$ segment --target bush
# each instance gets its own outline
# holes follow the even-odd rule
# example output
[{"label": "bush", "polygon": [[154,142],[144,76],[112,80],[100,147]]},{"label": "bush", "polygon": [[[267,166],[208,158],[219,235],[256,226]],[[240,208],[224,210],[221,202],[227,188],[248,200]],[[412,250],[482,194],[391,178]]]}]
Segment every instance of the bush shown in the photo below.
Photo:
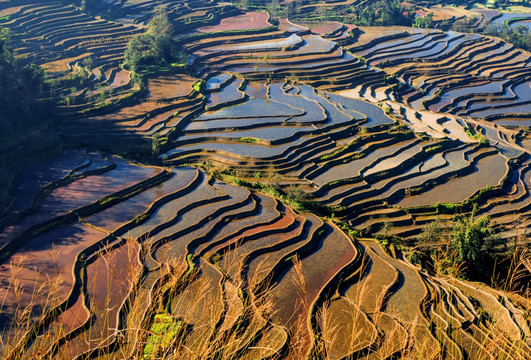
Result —
[{"label": "bush", "polygon": [[487,238],[494,234],[494,230],[490,226],[490,216],[484,216],[475,221],[473,213],[469,217],[457,216],[453,228],[453,236],[452,245],[457,251],[459,261],[466,263],[472,266],[478,262],[485,255],[483,249]]},{"label": "bush", "polygon": [[258,139],[257,138],[249,137],[243,137],[239,139],[240,142],[247,143],[257,143],[258,141]]}]

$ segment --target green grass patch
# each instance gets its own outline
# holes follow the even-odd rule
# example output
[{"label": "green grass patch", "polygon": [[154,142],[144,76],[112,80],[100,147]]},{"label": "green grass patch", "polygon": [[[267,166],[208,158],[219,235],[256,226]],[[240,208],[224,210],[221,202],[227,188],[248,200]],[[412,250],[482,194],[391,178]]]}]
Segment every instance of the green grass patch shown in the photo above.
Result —
[{"label": "green grass patch", "polygon": [[108,196],[104,198],[99,200],[98,203],[100,206],[104,206],[109,203],[115,201],[119,199],[118,197],[112,196]]},{"label": "green grass patch", "polygon": [[361,137],[353,140],[346,145],[343,146],[337,149],[330,153],[320,156],[319,159],[321,161],[325,161],[330,160],[334,158],[336,158],[358,147],[362,139]]},{"label": "green grass patch", "polygon": [[139,215],[134,219],[134,223],[137,225],[142,223],[148,219],[150,214],[144,213]]},{"label": "green grass patch", "polygon": [[474,134],[470,128],[465,128],[465,131],[469,137],[473,139],[478,141],[479,145],[486,146],[487,146],[490,144],[488,139],[482,134],[478,132]]},{"label": "green grass patch", "polygon": [[216,264],[220,262],[222,258],[222,255],[218,253],[216,253],[212,255],[209,259],[212,264]]},{"label": "green grass patch", "polygon": [[153,323],[149,330],[150,334],[146,340],[146,344],[143,350],[143,359],[158,359],[161,354],[165,353],[167,349],[171,346],[175,338],[182,334],[186,326],[181,320],[176,320],[168,313],[165,312],[155,315]]},{"label": "green grass patch", "polygon": [[443,147],[442,144],[438,144],[429,147],[424,150],[424,152],[428,154],[429,153],[436,152],[442,148]]},{"label": "green grass patch", "polygon": [[193,256],[192,254],[188,254],[186,259],[188,264],[189,268],[185,275],[186,276],[190,274],[194,271],[195,267],[195,264],[193,262]]},{"label": "green grass patch", "polygon": [[240,142],[245,143],[257,143],[258,141],[258,139],[253,137],[243,137],[239,139]]},{"label": "green grass patch", "polygon": [[202,93],[202,91],[204,88],[206,83],[205,82],[203,79],[198,80],[200,81],[195,82],[192,86],[193,90],[199,93]]}]

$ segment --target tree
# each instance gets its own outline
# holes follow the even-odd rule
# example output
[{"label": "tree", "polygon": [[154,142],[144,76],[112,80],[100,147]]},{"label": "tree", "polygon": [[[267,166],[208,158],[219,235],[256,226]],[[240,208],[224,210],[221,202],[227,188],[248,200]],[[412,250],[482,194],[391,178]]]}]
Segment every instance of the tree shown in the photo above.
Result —
[{"label": "tree", "polygon": [[94,59],[91,57],[86,57],[82,62],[83,67],[89,72],[92,72],[95,62],[94,64]]},{"label": "tree", "polygon": [[475,221],[473,212],[469,217],[457,216],[453,229],[453,246],[457,251],[459,261],[472,265],[479,261],[483,257],[484,253],[483,249],[486,248],[485,240],[494,234],[494,230],[490,226],[490,216],[484,216]]},{"label": "tree", "polygon": [[285,14],[288,19],[292,19],[293,18],[294,10],[294,2],[289,2],[286,6],[286,14]]},{"label": "tree", "polygon": [[265,64],[265,72],[267,78],[268,68],[268,67],[270,56],[269,54],[266,54],[263,59],[263,60]]},{"label": "tree", "polygon": [[477,21],[477,18],[464,17],[464,18],[459,19],[451,24],[451,28],[453,31],[462,32],[466,32],[473,28],[473,24]]},{"label": "tree", "polygon": [[59,145],[59,139],[56,132],[56,127],[60,121],[58,117],[50,116],[52,104],[42,100],[42,95],[46,86],[43,69],[35,64],[25,65],[14,56],[9,44],[9,32],[0,25],[0,163],[0,214],[10,203],[10,199],[7,195],[11,181],[12,171],[25,162],[44,156],[49,152],[51,148],[57,149]]},{"label": "tree", "polygon": [[410,26],[412,21],[409,12],[404,9],[398,0],[380,0],[373,2],[368,2],[363,6],[357,6],[351,9],[356,15],[356,24],[368,26],[381,25],[385,26],[390,25],[403,25]]},{"label": "tree", "polygon": [[421,17],[417,17],[415,18],[413,23],[413,27],[420,28],[429,28],[433,27],[434,22],[433,21],[433,16],[434,16],[433,12],[431,12]]},{"label": "tree", "polygon": [[423,230],[419,237],[419,242],[423,247],[427,247],[435,245],[440,242],[444,240],[445,234],[444,236],[443,224],[440,218],[436,216],[435,220],[427,224],[426,225]]},{"label": "tree", "polygon": [[295,8],[296,16],[299,17],[301,12],[302,2],[302,0],[295,0]]},{"label": "tree", "polygon": [[7,29],[0,27],[0,119],[4,130],[9,130],[20,129],[28,126],[31,121],[38,121],[39,115],[39,109],[38,100],[41,96],[44,84],[44,70],[35,64],[24,66],[18,59],[14,57],[12,52],[8,45],[9,41],[9,33]]},{"label": "tree", "polygon": [[485,216],[475,219],[473,210],[471,215],[467,217],[463,216],[456,216],[454,220],[452,246],[454,250],[456,261],[462,263],[466,269],[466,275],[471,279],[487,281],[492,274],[491,270],[495,263],[495,257],[493,253],[495,247],[501,245],[506,248],[506,242],[495,235],[494,230],[490,224],[490,216]]},{"label": "tree", "polygon": [[273,19],[278,17],[279,1],[277,0],[271,0],[271,1],[268,6],[268,11]]},{"label": "tree", "polygon": [[173,29],[166,12],[163,8],[150,21],[147,26],[147,33],[135,36],[129,40],[124,56],[124,61],[123,66],[135,72],[139,72],[149,66],[154,65],[158,66],[170,63],[174,61],[181,61],[179,48],[176,45],[172,38],[173,33]]},{"label": "tree", "polygon": [[499,239],[490,223],[490,216],[485,216],[475,219],[475,207],[471,215],[456,215],[450,224],[436,217],[434,221],[427,224],[418,238],[417,257],[428,270],[436,274],[445,274],[459,277],[463,276],[473,280],[488,281],[496,262],[495,247],[501,245],[506,245],[504,240]]}]

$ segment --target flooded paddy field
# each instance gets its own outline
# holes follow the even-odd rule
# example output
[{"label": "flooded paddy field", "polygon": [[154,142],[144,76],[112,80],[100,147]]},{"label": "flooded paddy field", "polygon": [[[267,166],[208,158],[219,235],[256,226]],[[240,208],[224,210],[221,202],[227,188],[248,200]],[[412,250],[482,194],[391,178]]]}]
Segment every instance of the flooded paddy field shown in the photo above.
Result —
[{"label": "flooded paddy field", "polygon": [[[221,359],[228,338],[233,356],[244,359],[357,358],[475,358],[492,354],[497,358],[526,359],[531,352],[527,299],[414,266],[406,254],[417,250],[428,224],[443,222],[448,229],[455,214],[471,219],[489,215],[496,240],[529,244],[530,206],[529,54],[497,38],[470,33],[401,27],[360,27],[335,21],[296,21],[259,11],[244,11],[227,2],[107,1],[117,11],[110,21],[57,1],[42,4],[35,0],[18,5],[0,1],[0,24],[13,32],[14,53],[45,68],[45,77],[70,81],[93,58],[87,81],[57,111],[68,119],[60,128],[64,148],[48,159],[19,167],[12,180],[9,206],[0,216],[0,355],[6,359],[29,358],[162,358],[169,356],[186,359],[208,351]],[[145,23],[165,7],[184,60],[140,75],[121,66],[129,39],[147,31]],[[434,7],[436,19],[473,13],[504,22],[513,17],[474,9]],[[301,13],[332,6],[357,6],[361,1],[303,3]],[[67,95],[73,86],[60,85],[57,91]],[[513,21],[510,25],[526,24],[528,18]]]}]

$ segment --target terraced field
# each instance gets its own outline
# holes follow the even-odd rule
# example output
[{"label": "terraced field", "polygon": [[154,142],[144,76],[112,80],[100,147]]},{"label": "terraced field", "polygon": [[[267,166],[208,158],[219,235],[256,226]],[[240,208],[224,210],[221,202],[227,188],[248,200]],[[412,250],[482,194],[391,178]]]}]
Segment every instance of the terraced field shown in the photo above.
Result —
[{"label": "terraced field", "polygon": [[[486,189],[491,202],[478,208],[477,214],[486,213],[499,221],[500,232],[517,220],[528,223],[527,183],[525,177],[528,161],[528,151],[514,141],[514,132],[465,121],[461,118],[450,119],[406,112],[404,107],[393,104],[396,117],[389,118],[380,107],[361,101],[326,92],[320,92],[308,85],[294,85],[290,82],[259,84],[250,83],[240,88],[241,95],[233,97],[245,102],[218,110],[206,111],[183,127],[170,145],[170,150],[160,155],[161,164],[174,166],[180,164],[203,163],[220,168],[228,168],[249,181],[273,181],[280,173],[283,184],[299,186],[312,199],[336,209],[336,214],[348,221],[356,228],[369,234],[379,234],[386,222],[391,222],[393,229],[392,234],[407,238],[413,238],[420,233],[427,222],[434,219],[440,210],[438,202],[461,204],[464,211],[472,210],[465,204]],[[434,133],[446,135],[451,138],[420,138],[399,125],[395,119],[431,120],[439,129],[430,129]],[[479,146],[464,133],[463,126],[472,126],[479,133],[484,133],[493,143],[492,147]],[[507,193],[520,181],[524,192],[514,198]],[[515,205],[520,209],[513,217],[505,217]],[[220,96],[230,85],[219,89]]]},{"label": "terraced field", "polygon": [[[440,356],[460,358],[462,353],[475,357],[494,345],[496,356],[525,359],[530,346],[523,339],[531,333],[519,306],[501,293],[454,279],[430,277],[399,258],[392,258],[375,242],[368,240],[353,241],[334,225],[313,215],[297,212],[268,196],[239,187],[222,183],[191,167],[181,167],[170,170],[128,164],[118,159],[77,151],[33,166],[20,176],[17,209],[12,218],[5,220],[1,254],[10,261],[1,266],[4,304],[2,322],[4,341],[10,337],[13,347],[4,349],[7,358],[49,356],[68,358],[134,356],[132,344],[123,342],[124,337],[150,344],[149,327],[165,316],[176,326],[189,328],[181,346],[172,345],[172,350],[185,357],[206,347],[220,333],[233,334],[234,326],[241,330],[235,340],[247,358],[266,358],[274,354],[295,358],[321,350],[333,359],[357,355],[377,358],[397,354],[414,357],[421,353],[433,358]],[[276,310],[273,316],[259,313],[266,299]],[[17,308],[32,309],[14,318],[7,315]],[[335,340],[323,344],[315,340],[327,336]],[[18,291],[17,299],[7,296],[10,291]],[[163,314],[156,311],[161,306],[166,309]],[[243,306],[249,300],[254,307]]]},{"label": "terraced field", "polygon": [[358,42],[348,46],[348,50],[366,58],[369,65],[381,67],[387,72],[396,76],[410,86],[401,95],[403,101],[415,109],[426,109],[436,112],[442,112],[489,121],[500,125],[515,126],[529,126],[529,80],[528,53],[498,39],[484,36],[432,30],[407,29],[382,37],[379,32],[366,27]]},{"label": "terraced field", "polygon": [[[14,52],[46,68],[46,76],[63,84],[55,91],[70,98],[57,108],[58,115],[67,117],[60,128],[68,149],[53,158],[21,168],[13,181],[12,204],[0,217],[0,354],[7,359],[195,358],[204,353],[214,358],[263,359],[287,358],[368,359],[527,359],[531,357],[530,298],[440,274],[432,275],[409,262],[403,252],[419,247],[419,239],[428,224],[452,219],[455,214],[491,217],[496,235],[487,241],[504,240],[524,248],[529,247],[531,166],[529,54],[497,38],[431,29],[358,27],[334,21],[290,21],[254,11],[242,12],[226,2],[106,1],[116,20],[102,20],[61,2],[0,2],[0,23],[13,33]],[[164,5],[176,31],[174,39],[189,63],[144,75],[141,81],[119,66],[129,38],[145,31],[144,23]],[[363,1],[303,3],[297,19],[315,11],[361,5]],[[69,78],[90,68],[89,80],[73,92]]]},{"label": "terraced field", "polygon": [[98,20],[80,11],[72,6],[64,5],[61,1],[43,3],[36,1],[32,2],[27,2],[22,6],[18,7],[16,12],[12,12],[1,24],[12,31],[18,55],[23,56],[28,63],[32,62],[44,66],[50,73],[63,72],[72,67],[76,62],[88,57],[94,58],[96,65],[112,64],[116,65],[120,62],[127,43],[130,37],[141,32],[141,28],[134,26],[125,26],[121,24],[103,20]]}]

